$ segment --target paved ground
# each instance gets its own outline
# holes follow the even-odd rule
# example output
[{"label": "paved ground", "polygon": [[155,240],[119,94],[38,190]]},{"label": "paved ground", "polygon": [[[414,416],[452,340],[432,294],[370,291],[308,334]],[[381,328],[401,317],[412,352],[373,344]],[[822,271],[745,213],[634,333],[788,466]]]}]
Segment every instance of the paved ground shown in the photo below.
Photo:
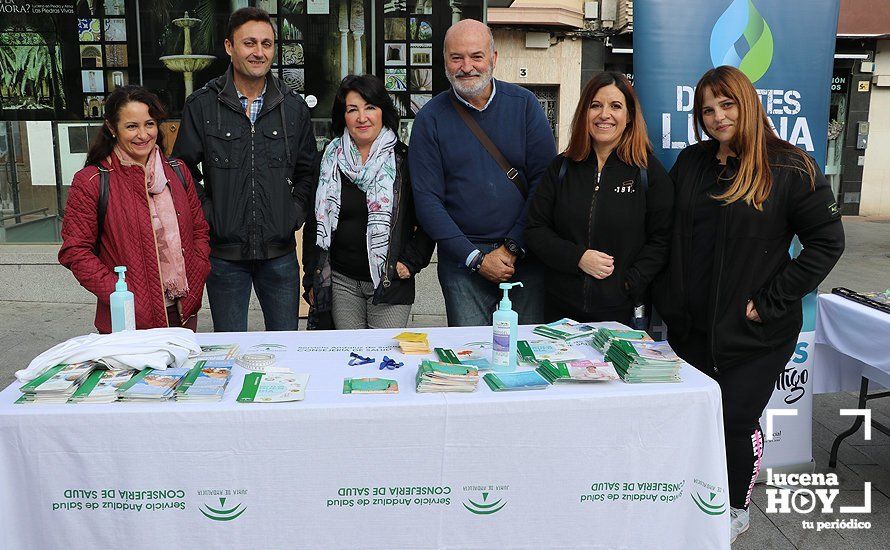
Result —
[{"label": "paved ground", "polygon": [[[851,419],[837,415],[840,408],[856,408],[856,396],[848,393],[815,395],[813,427],[813,452],[818,471],[838,473],[841,491],[836,505],[859,506],[864,501],[863,482],[872,482],[872,513],[859,515],[858,520],[872,522],[869,530],[832,529],[819,532],[804,530],[800,521],[829,521],[849,518],[812,513],[807,516],[766,514],[765,486],[755,488],[751,529],[738,540],[733,549],[887,549],[890,545],[890,438],[873,429],[873,441],[865,442],[861,432],[842,444],[838,468],[828,470],[829,451],[835,436],[849,426]],[[0,354],[5,360],[0,366],[0,388],[13,382],[13,372],[24,366],[35,356],[60,341],[92,330],[93,307],[80,304],[0,301]],[[863,291],[875,291],[890,288],[890,219],[880,220],[846,217],[847,247],[844,257],[819,290],[828,291],[837,285]],[[890,398],[872,403],[874,419],[890,426]],[[250,330],[263,330],[260,311],[250,311]],[[199,331],[212,331],[208,312],[200,317]],[[441,325],[441,315],[423,316],[431,324]]]}]

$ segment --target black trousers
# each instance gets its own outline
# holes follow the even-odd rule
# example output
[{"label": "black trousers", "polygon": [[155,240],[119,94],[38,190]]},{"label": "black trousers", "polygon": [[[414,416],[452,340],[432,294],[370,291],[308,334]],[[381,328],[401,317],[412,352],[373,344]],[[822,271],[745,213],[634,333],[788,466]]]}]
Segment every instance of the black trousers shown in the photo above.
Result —
[{"label": "black trousers", "polygon": [[763,437],[759,420],[774,390],[776,381],[792,355],[796,345],[796,338],[769,353],[739,365],[715,373],[709,351],[708,337],[705,333],[693,331],[689,338],[673,347],[683,359],[715,380],[721,388],[722,397],[728,478],[731,507],[747,509],[755,481],[759,472],[763,449]]}]

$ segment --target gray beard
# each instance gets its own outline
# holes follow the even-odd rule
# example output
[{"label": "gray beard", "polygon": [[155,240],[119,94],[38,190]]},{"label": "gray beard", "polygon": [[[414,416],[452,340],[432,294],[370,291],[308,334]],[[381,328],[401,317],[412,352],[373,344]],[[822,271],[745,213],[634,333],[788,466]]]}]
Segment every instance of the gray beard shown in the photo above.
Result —
[{"label": "gray beard", "polygon": [[469,87],[465,86],[458,81],[457,77],[446,71],[446,77],[451,85],[459,94],[465,98],[470,99],[477,97],[483,93],[491,82],[493,74],[493,71],[487,71],[481,75],[481,80],[478,85]]}]

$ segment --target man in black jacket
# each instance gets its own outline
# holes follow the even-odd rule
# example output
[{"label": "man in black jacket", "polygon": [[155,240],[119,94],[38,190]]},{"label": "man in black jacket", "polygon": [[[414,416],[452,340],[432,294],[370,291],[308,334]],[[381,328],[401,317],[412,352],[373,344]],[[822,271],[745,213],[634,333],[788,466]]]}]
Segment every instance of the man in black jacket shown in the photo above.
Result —
[{"label": "man in black jacket", "polygon": [[246,331],[250,289],[253,284],[263,311],[266,330],[296,330],[298,321],[299,269],[295,249],[295,232],[303,223],[312,185],[312,166],[317,150],[311,128],[309,108],[298,93],[290,90],[269,72],[274,53],[274,30],[268,14],[259,8],[241,8],[230,16],[225,46],[232,63],[225,74],[210,82],[187,99],[173,155],[184,160],[200,185],[196,186],[211,232],[211,272],[206,284],[215,331]]}]

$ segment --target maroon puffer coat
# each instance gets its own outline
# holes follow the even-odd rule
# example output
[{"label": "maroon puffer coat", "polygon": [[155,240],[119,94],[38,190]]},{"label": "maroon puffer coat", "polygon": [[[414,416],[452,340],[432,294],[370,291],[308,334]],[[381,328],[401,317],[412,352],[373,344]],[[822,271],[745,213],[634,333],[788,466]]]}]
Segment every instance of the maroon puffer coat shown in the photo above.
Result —
[{"label": "maroon puffer coat", "polygon": [[[168,326],[155,234],[152,226],[143,169],[139,166],[122,166],[116,155],[112,153],[110,167],[103,162],[103,167],[110,170],[108,202],[97,256],[96,250],[100,177],[98,167],[88,166],[76,173],[69,191],[61,231],[63,243],[58,256],[60,263],[71,270],[78,282],[97,297],[95,327],[103,334],[111,331],[109,300],[117,278],[112,268],[119,265],[127,266],[126,278],[128,289],[134,293],[136,326],[140,329]],[[210,271],[209,254],[209,229],[189,170],[183,169],[187,191],[172,168],[165,161],[164,168],[178,216],[189,294],[178,300],[183,324],[200,310],[205,280]]]}]

